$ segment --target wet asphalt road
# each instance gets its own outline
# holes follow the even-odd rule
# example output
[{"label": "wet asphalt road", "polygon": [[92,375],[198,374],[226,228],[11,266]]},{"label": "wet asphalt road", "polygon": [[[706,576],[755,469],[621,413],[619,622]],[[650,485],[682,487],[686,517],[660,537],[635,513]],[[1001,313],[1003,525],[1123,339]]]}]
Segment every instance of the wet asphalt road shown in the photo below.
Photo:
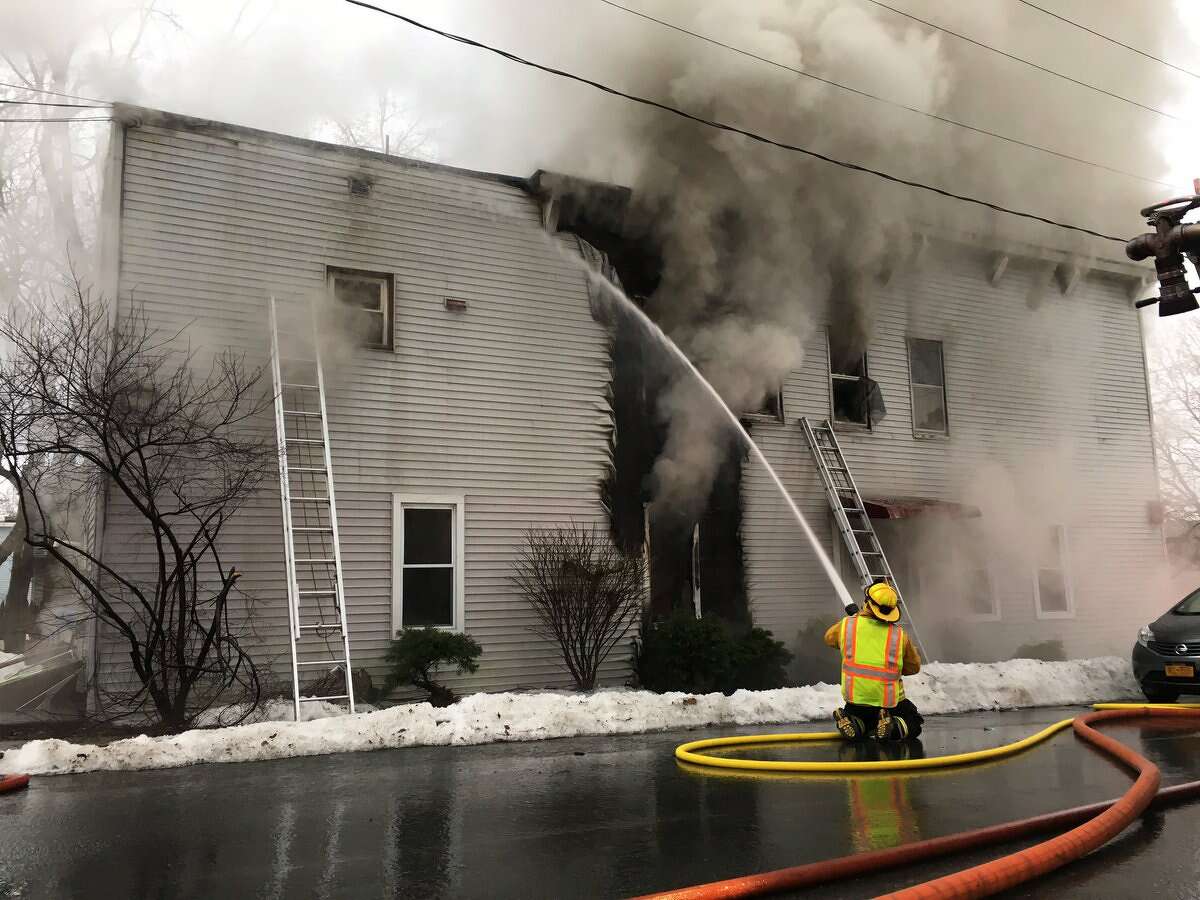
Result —
[{"label": "wet asphalt road", "polygon": [[[456,748],[424,748],[235,765],[211,765],[164,771],[41,778],[25,793],[0,797],[0,898],[618,897],[796,864],[948,833],[1116,796],[1130,784],[1128,776],[1067,733],[1017,758],[976,768],[891,778],[858,778],[708,775],[682,770],[671,757],[673,746],[700,733],[676,733]],[[1200,897],[1200,804],[1149,816],[1093,856],[1011,897]],[[1016,739],[1073,711],[1042,710],[930,719],[923,743],[927,755],[979,748]],[[1109,728],[1161,764],[1167,784],[1200,777],[1200,734],[1147,725]],[[960,868],[964,858],[813,891],[802,896],[863,897]],[[833,745],[766,752],[809,757],[838,752]]]}]

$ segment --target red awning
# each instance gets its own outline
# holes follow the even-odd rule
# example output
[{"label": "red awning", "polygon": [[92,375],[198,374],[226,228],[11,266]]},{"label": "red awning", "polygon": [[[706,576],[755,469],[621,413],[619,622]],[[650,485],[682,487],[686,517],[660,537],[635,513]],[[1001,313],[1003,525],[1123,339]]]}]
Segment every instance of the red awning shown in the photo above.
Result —
[{"label": "red awning", "polygon": [[941,514],[954,518],[979,518],[982,512],[976,507],[954,502],[928,498],[903,496],[901,497],[874,497],[862,499],[869,517],[877,519],[903,519],[927,513]]}]

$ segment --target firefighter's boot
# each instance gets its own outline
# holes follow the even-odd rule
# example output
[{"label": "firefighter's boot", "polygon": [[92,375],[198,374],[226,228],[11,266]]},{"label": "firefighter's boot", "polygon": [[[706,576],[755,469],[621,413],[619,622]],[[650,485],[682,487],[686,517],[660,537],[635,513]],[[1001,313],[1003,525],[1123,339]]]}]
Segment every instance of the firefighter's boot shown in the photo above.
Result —
[{"label": "firefighter's boot", "polygon": [[866,725],[861,718],[848,714],[843,708],[835,709],[834,717],[837,730],[849,741],[859,741],[868,737]]},{"label": "firefighter's boot", "polygon": [[889,709],[881,709],[875,730],[874,736],[877,741],[902,741],[908,738],[908,729],[907,722],[901,717],[893,717]]}]

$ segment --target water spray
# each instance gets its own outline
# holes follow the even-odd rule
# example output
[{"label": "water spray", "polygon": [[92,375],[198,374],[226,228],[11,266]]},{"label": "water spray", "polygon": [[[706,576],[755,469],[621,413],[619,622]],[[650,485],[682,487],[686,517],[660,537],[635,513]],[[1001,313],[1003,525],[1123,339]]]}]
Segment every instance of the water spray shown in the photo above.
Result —
[{"label": "water spray", "polygon": [[655,339],[683,364],[733,427],[752,455],[764,468],[784,499],[834,588],[842,607],[847,610],[855,606],[854,601],[817,536],[796,504],[777,473],[735,413],[677,344],[633,301],[607,277],[588,265],[587,272],[592,284],[613,298],[625,308],[633,313],[637,319]]}]

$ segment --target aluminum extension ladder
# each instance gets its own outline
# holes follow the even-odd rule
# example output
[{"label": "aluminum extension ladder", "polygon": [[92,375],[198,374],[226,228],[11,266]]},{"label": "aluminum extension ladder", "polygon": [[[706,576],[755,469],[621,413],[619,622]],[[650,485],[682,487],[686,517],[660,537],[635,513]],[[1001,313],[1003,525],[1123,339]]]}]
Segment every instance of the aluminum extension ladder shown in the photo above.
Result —
[{"label": "aluminum extension ladder", "polygon": [[831,424],[828,420],[815,426],[804,416],[800,421],[844,545],[861,584],[865,588],[877,578],[884,578],[893,588],[899,597],[903,623],[915,642],[923,660],[927,659],[924,648],[893,572],[889,564]]},{"label": "aluminum extension ladder", "polygon": [[[317,337],[319,333],[315,307],[309,302],[281,301],[269,297],[272,370],[290,630],[294,715],[300,721],[301,702],[346,701],[352,714],[355,706],[341,555],[328,430],[324,378]],[[345,691],[301,698],[301,672],[342,671]]]}]

